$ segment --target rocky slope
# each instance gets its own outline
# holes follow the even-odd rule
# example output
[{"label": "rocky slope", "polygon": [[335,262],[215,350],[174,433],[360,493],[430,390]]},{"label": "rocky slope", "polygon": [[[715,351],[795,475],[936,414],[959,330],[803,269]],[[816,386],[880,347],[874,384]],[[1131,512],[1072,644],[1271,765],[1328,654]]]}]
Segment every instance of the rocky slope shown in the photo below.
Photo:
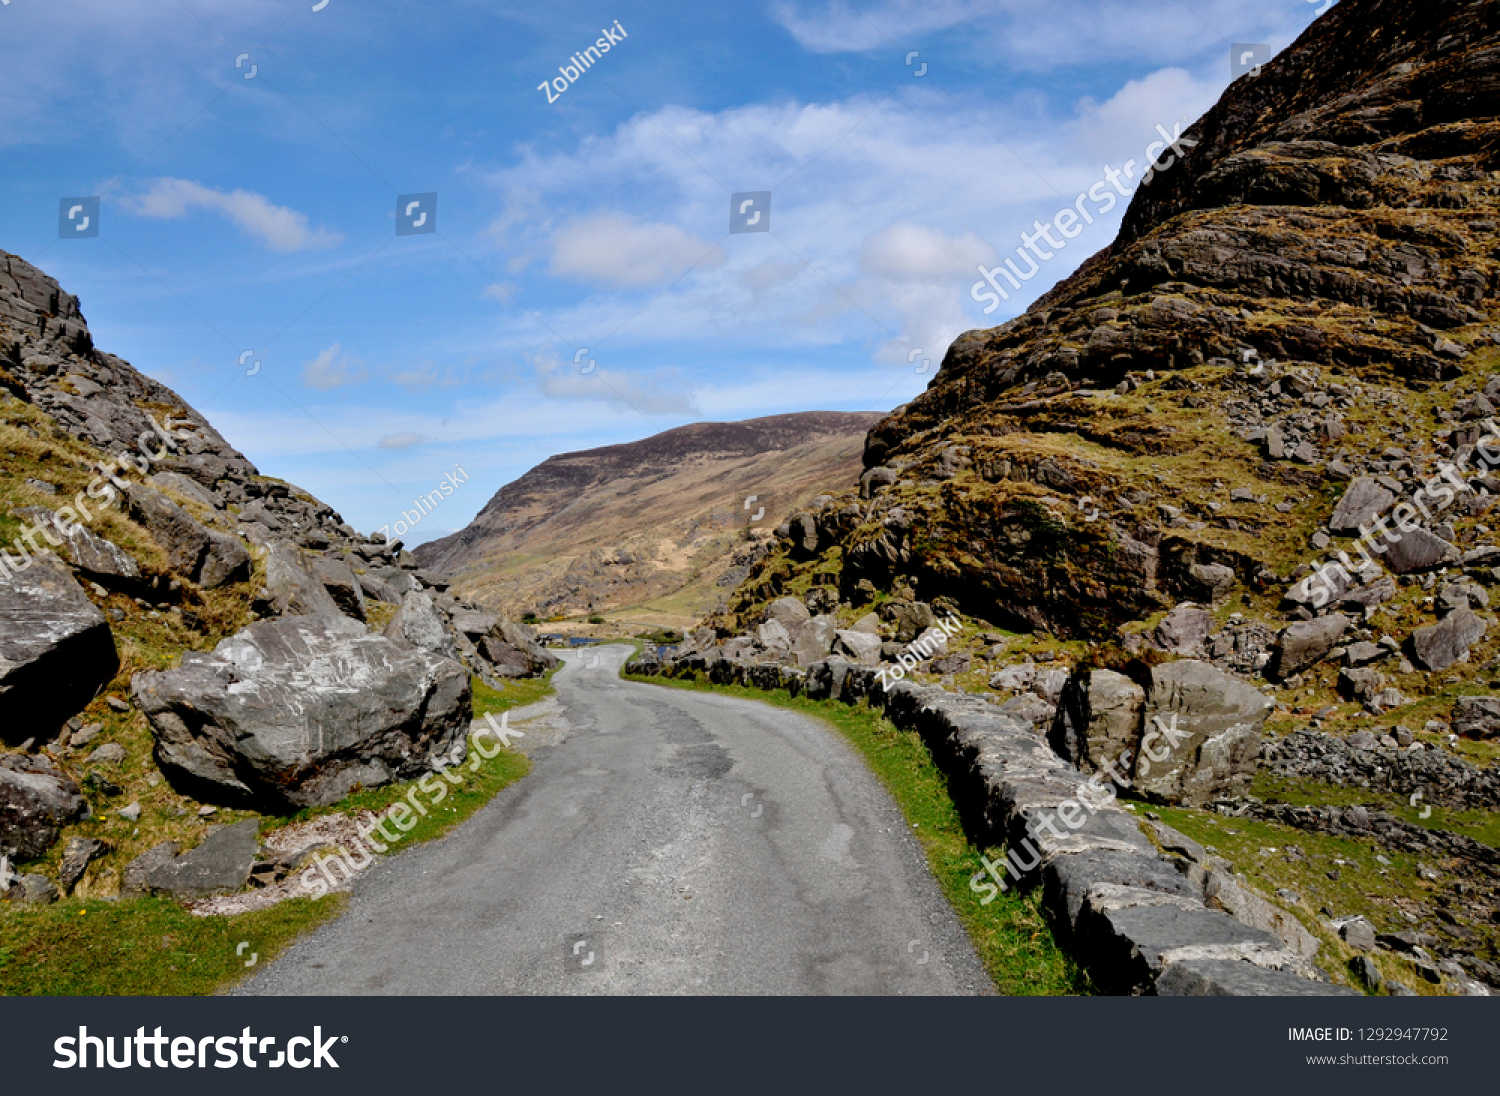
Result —
[{"label": "rocky slope", "polygon": [[[170,893],[179,852],[203,843],[221,806],[245,816],[335,803],[355,789],[424,775],[434,762],[464,751],[472,715],[472,680],[503,690],[505,678],[537,674],[555,663],[529,630],[449,595],[446,583],[421,571],[411,554],[356,533],[329,506],[291,485],[264,476],[176,394],[95,347],[76,299],[23,259],[0,254],[0,690],[0,899],[42,901],[81,886],[94,896],[118,894],[125,881],[161,877]],[[253,825],[228,858],[199,854],[230,870],[209,889],[242,887],[256,857]]]},{"label": "rocky slope", "polygon": [[515,616],[532,611],[542,618],[629,609],[633,618],[679,627],[716,608],[759,555],[773,515],[809,502],[822,491],[857,475],[863,436],[879,415],[810,411],[731,423],[701,423],[673,429],[640,441],[553,456],[500,490],[466,530],[415,549],[418,560],[432,571],[454,575],[455,590]]},{"label": "rocky slope", "polygon": [[[929,389],[870,430],[859,483],[786,518],[773,548],[685,652],[687,669],[752,680],[759,663],[802,667],[811,684],[861,663],[888,685],[904,676],[987,694],[1087,773],[1117,764],[1136,794],[1180,812],[1173,824],[1237,844],[1241,829],[1213,830],[1225,813],[1263,845],[1250,864],[1235,861],[1319,931],[1365,986],[1424,983],[1470,993],[1475,978],[1500,987],[1494,774],[1500,722],[1499,630],[1488,610],[1500,573],[1492,507],[1500,492],[1500,376],[1500,3],[1342,0],[1257,76],[1242,77],[1186,134],[1196,145],[1134,197],[1117,240],[1013,321],[955,339]],[[1210,714],[1267,705],[1212,734],[1198,729],[1167,772],[1147,764],[1162,666],[1186,659],[1204,683],[1192,705]],[[1317,872],[1297,830],[1314,834],[1333,865]],[[1379,868],[1349,885],[1348,849]]]}]

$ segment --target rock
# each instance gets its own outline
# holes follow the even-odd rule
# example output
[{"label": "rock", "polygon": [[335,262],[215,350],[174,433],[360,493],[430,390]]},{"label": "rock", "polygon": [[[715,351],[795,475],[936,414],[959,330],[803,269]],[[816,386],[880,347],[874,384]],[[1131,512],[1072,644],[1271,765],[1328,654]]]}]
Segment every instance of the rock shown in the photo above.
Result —
[{"label": "rock", "polygon": [[153,488],[138,484],[126,490],[129,514],[166,551],[171,569],[206,588],[212,588],[249,579],[251,559],[249,552],[237,538],[224,533],[209,530],[178,505]]},{"label": "rock", "polygon": [[37,906],[55,903],[60,897],[58,889],[44,876],[37,874],[26,874],[11,878],[10,888],[0,893],[0,901],[25,906]]},{"label": "rock", "polygon": [[1284,679],[1320,662],[1336,644],[1349,625],[1348,619],[1340,614],[1332,613],[1312,620],[1293,623],[1281,632],[1277,642],[1277,676]]},{"label": "rock", "polygon": [[1359,951],[1371,951],[1376,945],[1376,935],[1373,927],[1364,917],[1353,917],[1344,920],[1338,924],[1339,935],[1351,947]]},{"label": "rock", "polygon": [[110,847],[104,842],[96,839],[77,837],[73,837],[68,840],[59,867],[59,882],[64,893],[70,894],[81,878],[90,863],[110,851]]},{"label": "rock", "polygon": [[1353,957],[1348,961],[1348,968],[1357,981],[1363,985],[1370,993],[1378,995],[1384,986],[1384,980],[1381,975],[1378,967],[1370,957],[1362,955]]},{"label": "rock", "polygon": [[1500,732],[1500,697],[1459,697],[1455,703],[1450,716],[1452,733],[1469,738],[1486,739],[1496,737]]},{"label": "rock", "polygon": [[363,622],[368,620],[367,609],[360,581],[353,569],[346,561],[326,558],[315,559],[312,564],[313,574],[322,584],[342,613],[350,618]]},{"label": "rock", "polygon": [[59,549],[75,569],[90,579],[112,585],[132,585],[140,579],[142,573],[136,560],[112,542],[91,532],[82,525],[71,521],[60,521],[53,511],[40,507],[28,507],[16,511],[16,516],[31,523],[48,536],[48,542],[60,542]]},{"label": "rock", "polygon": [[[215,830],[196,848],[149,870],[145,886],[153,894],[163,894],[183,902],[238,892],[244,888],[257,857],[259,821],[252,819]],[[146,855],[159,854],[159,847]]]},{"label": "rock", "polygon": [[127,807],[117,810],[116,814],[123,819],[131,823],[139,822],[142,812],[142,808],[140,803],[138,801],[130,803]]},{"label": "rock", "polygon": [[1303,977],[1289,971],[1260,967],[1249,961],[1194,957],[1171,963],[1156,980],[1155,993],[1159,996],[1261,996],[1270,997],[1335,996],[1359,996],[1355,990]]},{"label": "rock", "polygon": [[1411,652],[1415,662],[1424,669],[1435,672],[1445,670],[1466,656],[1471,646],[1483,637],[1487,629],[1487,623],[1467,608],[1459,608],[1434,625],[1416,629],[1410,637]]},{"label": "rock", "polygon": [[1055,720],[1057,706],[1031,693],[1025,693],[1007,701],[997,709],[999,714],[1010,717],[1038,732],[1045,733]]},{"label": "rock", "polygon": [[1145,691],[1125,675],[1109,670],[1081,670],[1070,677],[1062,691],[1049,737],[1054,750],[1086,771],[1095,772],[1134,746],[1140,734]]},{"label": "rock", "polygon": [[1229,595],[1236,585],[1236,574],[1230,567],[1220,564],[1201,564],[1193,563],[1188,570],[1193,595],[1212,602],[1217,601]]},{"label": "rock", "polygon": [[828,657],[837,636],[837,622],[833,616],[824,615],[809,619],[799,631],[793,643],[791,653],[800,668],[807,669],[814,663]]},{"label": "rock", "polygon": [[1214,622],[1211,614],[1199,606],[1190,602],[1185,602],[1174,607],[1158,625],[1154,634],[1156,645],[1165,651],[1185,655],[1203,654],[1208,637],[1213,630]]},{"label": "rock", "polygon": [[1399,535],[1399,539],[1390,544],[1382,558],[1385,565],[1396,573],[1401,574],[1427,570],[1457,561],[1461,555],[1456,547],[1419,526],[1409,531],[1392,534],[1392,539]]},{"label": "rock", "polygon": [[517,623],[502,615],[489,633],[481,639],[479,646],[481,652],[496,668],[497,674],[502,677],[528,677],[539,676],[559,666],[561,661],[540,643],[535,632],[529,626]]},{"label": "rock", "polygon": [[881,489],[894,485],[897,481],[897,474],[895,470],[885,466],[877,466],[867,470],[861,475],[859,483],[861,499],[872,499]]},{"label": "rock", "polygon": [[148,477],[148,482],[155,488],[175,491],[178,495],[192,500],[207,508],[214,509],[220,506],[219,500],[209,489],[190,478],[179,473],[167,471],[158,473]]},{"label": "rock", "polygon": [[397,587],[382,577],[373,573],[366,573],[358,576],[360,587],[367,599],[371,599],[389,604],[399,604],[403,595]]},{"label": "rock", "polygon": [[786,652],[790,650],[792,642],[791,637],[784,626],[777,620],[771,619],[755,627],[754,635],[757,645],[768,651],[779,652]]},{"label": "rock", "polygon": [[74,733],[69,741],[69,745],[76,750],[88,745],[103,732],[103,724],[94,723],[85,726]]},{"label": "rock", "polygon": [[1221,909],[1246,925],[1273,933],[1294,953],[1306,960],[1314,959],[1321,947],[1319,940],[1293,916],[1252,891],[1226,872],[1210,871],[1205,886],[1205,902],[1210,908]]},{"label": "rock", "polygon": [[952,675],[968,673],[973,669],[973,656],[968,652],[961,652],[943,656],[932,661],[930,668],[930,672],[941,675]]},{"label": "rock", "polygon": [[343,612],[320,580],[314,576],[300,548],[288,541],[278,540],[266,544],[265,584],[273,612],[279,616],[343,617]]},{"label": "rock", "polygon": [[1165,852],[1182,856],[1196,864],[1208,864],[1209,854],[1200,844],[1157,819],[1149,819],[1145,824]]},{"label": "rock", "polygon": [[1200,805],[1210,799],[1245,789],[1254,770],[1265,721],[1274,704],[1256,689],[1206,663],[1184,660],[1154,667],[1144,709],[1143,738],[1135,760],[1134,780],[1137,790],[1149,798],[1170,803]]},{"label": "rock", "polygon": [[948,634],[940,628],[933,627],[925,630],[908,645],[907,651],[919,661],[944,657],[948,652]]},{"label": "rock", "polygon": [[1362,667],[1378,662],[1390,656],[1392,652],[1387,648],[1364,640],[1350,645],[1345,652],[1344,657],[1346,664],[1352,667]]},{"label": "rock", "polygon": [[795,641],[803,626],[809,621],[811,614],[802,600],[791,597],[782,597],[771,602],[766,608],[766,620],[779,622],[791,640]]},{"label": "rock", "polygon": [[1384,513],[1396,500],[1396,495],[1372,477],[1363,476],[1351,481],[1328,523],[1328,532],[1342,536],[1356,536],[1377,517]]},{"label": "rock", "polygon": [[0,564],[0,723],[0,738],[17,743],[35,734],[35,728],[57,728],[84,708],[117,671],[119,663],[112,634],[105,619],[57,556],[44,554],[31,558],[18,573]]},{"label": "rock", "polygon": [[123,898],[144,897],[151,893],[148,881],[150,874],[157,869],[172,862],[182,850],[177,841],[168,841],[157,845],[133,860],[126,866],[123,877],[121,894]]},{"label": "rock", "polygon": [[788,525],[793,554],[799,559],[807,559],[816,556],[819,543],[819,530],[816,516],[805,512],[791,516]]},{"label": "rock", "polygon": [[44,755],[0,754],[0,853],[18,861],[38,859],[57,841],[61,828],[87,816],[88,808],[78,785]]},{"label": "rock", "polygon": [[909,643],[924,631],[936,625],[937,619],[930,605],[924,602],[901,599],[893,599],[880,607],[880,617],[891,625],[895,633],[894,637],[898,642]]},{"label": "rock", "polygon": [[458,660],[459,653],[454,634],[445,618],[437,608],[430,594],[414,591],[404,596],[400,608],[383,632],[385,637],[406,643],[444,658]]},{"label": "rock", "polygon": [[501,614],[460,608],[452,612],[450,618],[454,631],[476,642],[495,631],[500,625]]},{"label": "rock", "polygon": [[259,804],[277,810],[332,804],[360,785],[370,787],[425,774],[434,759],[462,749],[471,713],[470,675],[459,663],[371,633],[347,618],[289,617],[255,624],[219,644],[211,654],[187,653],[179,669],[136,675],[132,685],[137,705],[150,721],[159,765],[200,799]]},{"label": "rock", "polygon": [[117,743],[107,743],[94,750],[86,760],[85,764],[90,766],[102,764],[111,765],[119,765],[124,763],[128,755],[124,747]]},{"label": "rock", "polygon": [[868,613],[850,625],[849,630],[866,633],[877,637],[881,637],[880,619],[875,613]]},{"label": "rock", "polygon": [[832,653],[843,656],[856,664],[874,666],[880,663],[881,640],[879,636],[864,632],[844,629],[836,631],[836,640],[832,648]]}]

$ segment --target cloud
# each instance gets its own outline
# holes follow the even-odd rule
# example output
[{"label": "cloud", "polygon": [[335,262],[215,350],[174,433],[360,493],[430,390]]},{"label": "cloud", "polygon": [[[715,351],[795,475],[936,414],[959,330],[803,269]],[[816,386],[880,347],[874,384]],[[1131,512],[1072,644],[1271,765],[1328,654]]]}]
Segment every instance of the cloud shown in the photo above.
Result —
[{"label": "cloud", "polygon": [[786,29],[803,48],[815,53],[853,52],[893,46],[893,41],[937,29],[946,28],[967,19],[992,5],[993,0],[889,0],[871,5],[863,4],[858,8],[844,0],[826,0],[814,6],[782,1],[772,6],[772,17]]},{"label": "cloud", "polygon": [[904,221],[899,221],[865,239],[859,257],[860,266],[869,273],[894,278],[916,278],[929,279],[962,278],[980,262],[994,262],[994,248],[971,232],[966,232],[957,237],[949,237],[940,231]]},{"label": "cloud", "polygon": [[576,367],[549,354],[532,358],[541,393],[550,399],[606,402],[630,408],[649,418],[652,414],[673,415],[693,415],[698,413],[692,391],[687,388],[680,373],[674,369],[658,369],[646,375],[617,372],[596,365],[588,374],[581,372],[584,364]]},{"label": "cloud", "polygon": [[626,214],[607,212],[576,219],[555,235],[550,270],[555,275],[619,288],[649,286],[675,280],[694,267],[702,269],[723,264],[726,255],[717,247],[695,237],[675,225],[662,223],[640,223]]},{"label": "cloud", "polygon": [[410,432],[403,432],[384,436],[377,443],[378,448],[390,450],[400,450],[410,448],[422,444],[426,439],[422,434]]},{"label": "cloud", "polygon": [[305,214],[272,203],[263,196],[246,190],[220,191],[189,180],[160,177],[146,193],[124,199],[122,203],[127,210],[141,216],[163,219],[177,219],[197,209],[206,209],[224,216],[242,231],[276,252],[284,254],[330,248],[342,241],[342,235],[322,228],[312,229]]},{"label": "cloud", "polygon": [[362,362],[342,352],[340,344],[335,343],[303,367],[302,381],[307,387],[322,391],[361,383],[367,379],[367,373]]}]

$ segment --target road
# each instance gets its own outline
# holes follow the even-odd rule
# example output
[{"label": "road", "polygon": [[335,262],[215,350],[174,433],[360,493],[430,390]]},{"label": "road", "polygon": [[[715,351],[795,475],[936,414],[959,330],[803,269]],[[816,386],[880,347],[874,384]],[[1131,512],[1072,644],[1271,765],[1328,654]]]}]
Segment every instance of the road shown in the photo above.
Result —
[{"label": "road", "polygon": [[357,881],[346,913],[310,934],[234,991],[239,994],[425,995],[554,994],[966,994],[994,992],[965,933],[937,886],[893,800],[845,741],[826,724],[758,702],[619,680],[629,648],[615,646],[566,654],[548,717],[516,725],[528,735],[534,770],[447,837],[385,858]]}]

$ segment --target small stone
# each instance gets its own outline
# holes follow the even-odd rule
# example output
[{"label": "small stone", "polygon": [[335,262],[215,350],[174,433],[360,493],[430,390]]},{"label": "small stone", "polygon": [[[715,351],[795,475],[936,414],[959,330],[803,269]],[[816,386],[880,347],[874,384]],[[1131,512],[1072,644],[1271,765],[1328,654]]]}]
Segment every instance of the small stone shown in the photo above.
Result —
[{"label": "small stone", "polygon": [[108,706],[116,712],[127,713],[131,711],[131,707],[129,703],[120,697],[111,696],[106,699]]},{"label": "small stone", "polygon": [[123,763],[127,757],[127,753],[124,747],[116,743],[107,743],[94,751],[85,762],[89,765],[100,764],[117,765]]},{"label": "small stone", "polygon": [[133,802],[125,808],[119,809],[116,813],[122,818],[129,822],[134,823],[140,820],[142,808],[139,802]]},{"label": "small stone", "polygon": [[199,808],[197,812],[198,817],[203,818],[210,817],[217,813],[218,809],[216,806],[206,805]]}]

